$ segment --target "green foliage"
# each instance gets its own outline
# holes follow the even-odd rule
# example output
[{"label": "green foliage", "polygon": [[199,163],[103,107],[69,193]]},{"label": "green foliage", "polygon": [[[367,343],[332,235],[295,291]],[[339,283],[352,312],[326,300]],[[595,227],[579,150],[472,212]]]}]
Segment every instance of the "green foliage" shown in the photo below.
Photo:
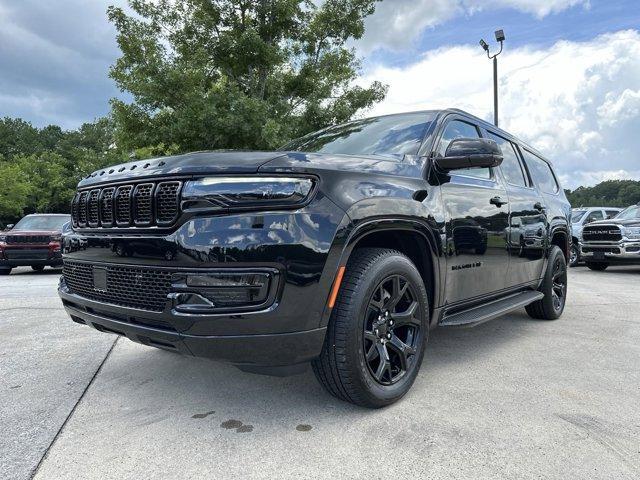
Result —
[{"label": "green foliage", "polygon": [[567,197],[574,208],[580,207],[599,206],[619,207],[623,208],[640,202],[640,181],[628,180],[608,180],[600,183],[592,187],[579,187],[575,190],[565,190]]},{"label": "green foliage", "polygon": [[319,6],[309,0],[153,0],[129,0],[135,15],[127,15],[122,8],[110,7],[107,14],[119,32],[117,38],[122,54],[109,73],[120,88],[132,94],[134,103],[112,100],[118,145],[129,150],[144,148],[150,145],[175,145],[179,151],[226,148],[259,149],[275,149],[290,139],[332,124],[347,121],[359,111],[383,99],[387,88],[376,82],[366,88],[354,85],[360,65],[348,42],[364,34],[364,18],[373,13],[377,0],[326,0]]},{"label": "green foliage", "polygon": [[56,126],[49,126],[39,129],[20,119],[0,118],[0,226],[10,223],[14,223],[25,214],[37,212],[67,212],[77,184],[84,175],[99,168],[126,160],[125,156],[114,148],[113,124],[107,119],[100,119],[93,123],[84,124],[76,131],[64,131]]}]

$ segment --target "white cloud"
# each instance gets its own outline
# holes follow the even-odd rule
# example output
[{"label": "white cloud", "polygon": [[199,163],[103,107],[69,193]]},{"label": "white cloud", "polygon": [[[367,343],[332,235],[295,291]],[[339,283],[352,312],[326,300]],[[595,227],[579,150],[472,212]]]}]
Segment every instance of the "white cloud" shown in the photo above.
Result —
[{"label": "white cloud", "polygon": [[464,15],[469,15],[482,10],[500,8],[510,8],[525,12],[539,18],[579,5],[585,8],[589,8],[589,0],[384,0],[376,6],[376,12],[366,20],[366,34],[357,47],[367,52],[382,47],[394,50],[398,50],[408,47],[426,28],[430,28],[443,23],[457,16]]},{"label": "white cloud", "polygon": [[[623,31],[600,36],[586,42],[562,41],[546,49],[523,48],[505,51],[500,58],[500,122],[502,127],[539,149],[554,161],[567,187],[573,188],[585,182],[592,184],[603,179],[626,177],[640,177],[640,33],[636,31]],[[391,86],[387,98],[373,109],[372,114],[379,114],[424,109],[454,107],[461,108],[488,120],[492,120],[492,76],[490,62],[475,45],[448,47],[428,52],[416,63],[405,68],[373,67],[361,81],[366,85],[375,79]]]}]

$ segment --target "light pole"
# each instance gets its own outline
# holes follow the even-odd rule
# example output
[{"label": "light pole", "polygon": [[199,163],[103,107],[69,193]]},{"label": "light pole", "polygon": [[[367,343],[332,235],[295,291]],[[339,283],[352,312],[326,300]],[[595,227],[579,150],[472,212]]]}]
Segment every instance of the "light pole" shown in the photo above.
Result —
[{"label": "light pole", "polygon": [[496,41],[500,43],[500,50],[492,56],[489,50],[489,46],[482,38],[479,42],[481,46],[487,54],[488,58],[493,61],[494,106],[494,123],[497,128],[498,124],[498,99],[497,60],[497,56],[502,52],[503,48],[503,43],[505,39],[504,31],[502,29],[495,31],[495,35]]}]

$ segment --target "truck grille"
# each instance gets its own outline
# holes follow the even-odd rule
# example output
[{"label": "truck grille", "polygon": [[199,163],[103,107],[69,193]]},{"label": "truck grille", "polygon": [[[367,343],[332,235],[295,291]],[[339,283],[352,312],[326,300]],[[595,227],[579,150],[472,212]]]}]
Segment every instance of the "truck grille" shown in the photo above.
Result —
[{"label": "truck grille", "polygon": [[583,239],[585,242],[600,241],[605,242],[612,241],[616,242],[622,239],[620,228],[614,225],[595,225],[591,226],[585,226],[583,230]]},{"label": "truck grille", "polygon": [[152,226],[169,227],[177,220],[179,213],[180,191],[183,184],[179,181],[159,181],[91,189],[78,192],[72,201],[72,219],[74,228],[109,228],[148,227]]},{"label": "truck grille", "polygon": [[6,243],[11,245],[16,244],[48,244],[50,241],[50,236],[46,235],[8,235],[6,238]]},{"label": "truck grille", "polygon": [[[171,271],[156,269],[148,269],[124,266],[101,266],[69,261],[64,261],[63,276],[70,292],[91,300],[144,310],[160,312],[164,310],[171,283]],[[101,269],[106,270],[106,289],[97,290],[94,285],[94,269]]]}]

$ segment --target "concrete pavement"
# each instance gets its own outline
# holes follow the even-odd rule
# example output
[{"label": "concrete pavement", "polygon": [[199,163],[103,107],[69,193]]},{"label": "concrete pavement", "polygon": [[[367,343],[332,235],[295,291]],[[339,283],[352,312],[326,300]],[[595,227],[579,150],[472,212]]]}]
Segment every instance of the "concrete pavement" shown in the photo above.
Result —
[{"label": "concrete pavement", "polygon": [[0,333],[3,343],[0,365],[3,380],[0,419],[11,434],[0,437],[1,478],[27,478],[37,466],[36,479],[175,478],[455,478],[544,478],[637,479],[640,473],[640,268],[617,268],[595,273],[583,267],[571,270],[569,300],[564,316],[556,322],[533,321],[522,311],[468,330],[436,330],[432,334],[423,366],[412,391],[400,402],[384,410],[370,411],[342,403],[324,393],[311,373],[283,379],[251,375],[212,361],[181,356],[119,340],[93,380],[115,338],[70,322],[53,296],[56,275],[25,274],[0,277]]}]

